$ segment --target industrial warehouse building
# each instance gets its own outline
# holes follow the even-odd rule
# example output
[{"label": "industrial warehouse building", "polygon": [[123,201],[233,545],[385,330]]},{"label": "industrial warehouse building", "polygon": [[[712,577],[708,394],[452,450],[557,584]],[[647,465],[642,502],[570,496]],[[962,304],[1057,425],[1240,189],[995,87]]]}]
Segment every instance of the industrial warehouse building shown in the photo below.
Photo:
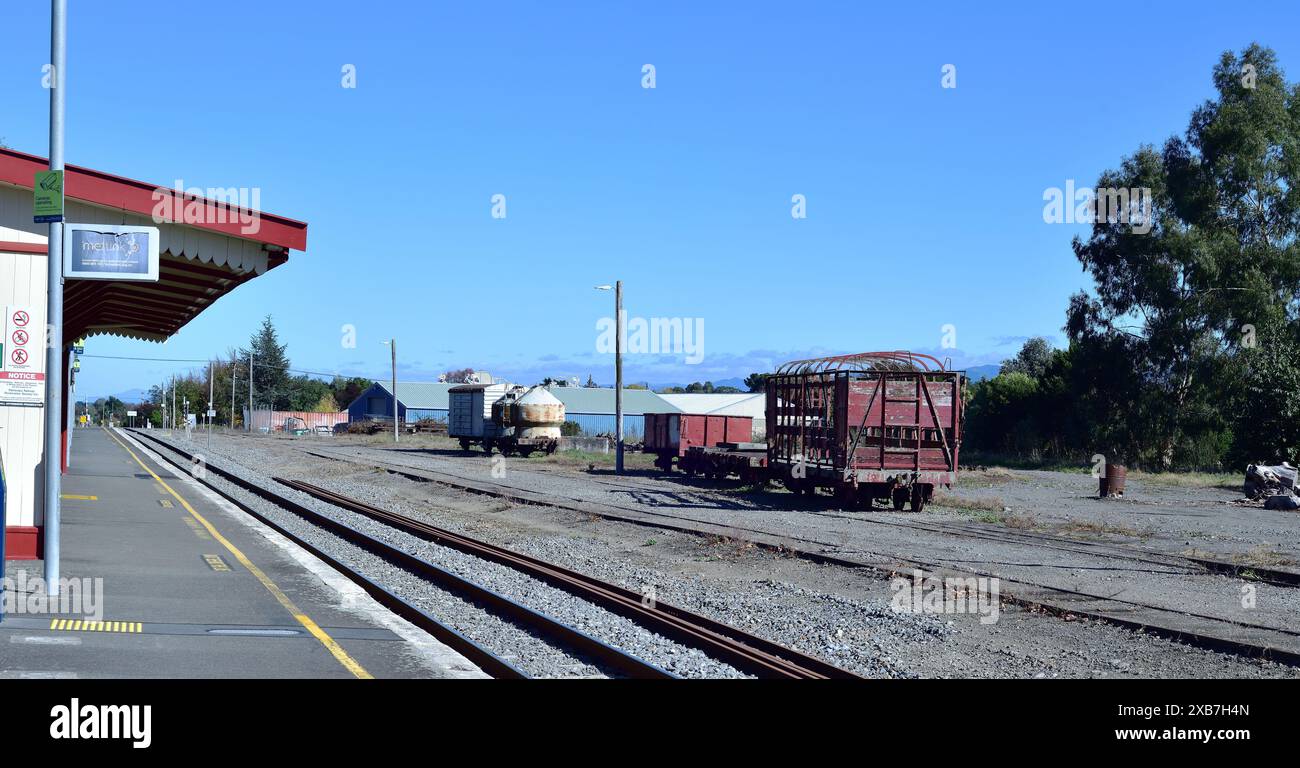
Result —
[{"label": "industrial warehouse building", "polygon": [[753,440],[760,441],[766,437],[766,394],[760,393],[709,394],[684,393],[686,394],[663,394],[659,396],[685,413],[724,416],[747,416],[753,418]]},{"label": "industrial warehouse building", "polygon": [[[581,428],[584,435],[614,434],[616,425],[615,412],[615,390],[611,388],[550,387],[549,391],[565,405],[566,421],[576,422]],[[623,393],[624,439],[635,443],[643,439],[644,413],[656,413],[679,412],[678,408],[656,393],[647,390],[625,389]]]},{"label": "industrial warehouse building", "polygon": [[[448,415],[450,389],[459,384],[430,382],[397,382],[399,418],[403,423],[411,423],[428,418],[445,421]],[[375,383],[356,397],[347,407],[348,422],[393,418],[393,397],[390,383]]]},{"label": "industrial warehouse building", "polygon": [[[755,438],[765,435],[764,412],[764,394],[658,394],[647,390],[625,389],[623,393],[624,431],[626,440],[636,442],[642,439],[644,413],[678,412],[723,415],[747,415],[755,418]],[[613,388],[594,388],[553,386],[547,389],[565,405],[566,420],[577,423],[585,435],[613,434],[615,430],[615,394]],[[458,384],[422,382],[398,382],[398,412],[401,423],[412,423],[424,418],[446,421],[449,407],[449,390]],[[380,382],[363,391],[347,408],[349,422],[391,418],[393,406],[391,384]]]}]

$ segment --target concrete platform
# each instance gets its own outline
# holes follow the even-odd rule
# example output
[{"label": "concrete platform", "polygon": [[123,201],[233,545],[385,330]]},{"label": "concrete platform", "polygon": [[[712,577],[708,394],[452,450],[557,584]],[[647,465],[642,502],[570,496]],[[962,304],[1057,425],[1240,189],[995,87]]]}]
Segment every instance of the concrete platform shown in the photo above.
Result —
[{"label": "concrete platform", "polygon": [[[39,605],[41,562],[8,561],[5,573],[13,586],[4,622],[0,624],[0,677],[94,678],[98,677],[393,678],[482,677],[482,673],[458,654],[384,609],[351,582],[188,477],[178,476],[124,434],[91,428],[75,430],[71,467],[63,482],[62,576],[81,585],[84,599],[78,606]],[[70,598],[75,590],[66,584],[62,592]],[[50,609],[36,613],[24,612],[27,607]]]}]

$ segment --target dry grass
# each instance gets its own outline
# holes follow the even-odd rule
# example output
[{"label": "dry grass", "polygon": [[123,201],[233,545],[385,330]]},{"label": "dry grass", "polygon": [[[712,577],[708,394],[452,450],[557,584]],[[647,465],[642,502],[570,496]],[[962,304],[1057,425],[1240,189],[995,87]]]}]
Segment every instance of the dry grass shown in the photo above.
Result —
[{"label": "dry grass", "polygon": [[972,470],[965,470],[959,473],[957,486],[986,487],[999,485],[1019,479],[1018,475],[1011,470],[1001,467],[989,467],[984,469]]},{"label": "dry grass", "polygon": [[[1295,560],[1283,553],[1268,548],[1263,545],[1258,545],[1247,552],[1226,555],[1222,553],[1209,551],[1197,548],[1187,548],[1180,552],[1183,556],[1202,559],[1221,561],[1226,559],[1238,565],[1265,567],[1282,567],[1295,565]],[[1254,579],[1254,574],[1243,572],[1243,576]]]},{"label": "dry grass", "polygon": [[1010,528],[1022,530],[1036,530],[1042,527],[1040,523],[1031,515],[1021,516],[1019,515],[1009,514],[1001,517],[1001,522],[1005,525]]},{"label": "dry grass", "polygon": [[[613,450],[607,453],[561,450],[549,455],[535,454],[527,460],[531,463],[547,464],[570,467],[593,467],[602,469],[615,467],[616,455]],[[630,469],[654,469],[655,455],[646,453],[625,451],[624,458],[624,467]]]},{"label": "dry grass", "polygon": [[1058,525],[1058,530],[1065,533],[1100,535],[1101,534],[1124,536],[1134,538],[1147,538],[1155,534],[1153,529],[1139,529],[1127,524],[1108,523],[1096,521],[1073,521]]},{"label": "dry grass", "polygon": [[1150,473],[1135,471],[1128,473],[1128,478],[1159,485],[1182,488],[1207,488],[1233,490],[1240,491],[1243,483],[1242,475],[1224,473],[1190,472],[1181,473],[1171,472]]},{"label": "dry grass", "polygon": [[931,503],[942,507],[972,512],[992,512],[1001,513],[1007,508],[1004,500],[998,497],[966,498],[957,496],[941,490],[936,490],[932,498]]},{"label": "dry grass", "polygon": [[703,543],[711,558],[723,560],[734,560],[742,557],[754,550],[755,545],[752,541],[713,534],[704,537]]},{"label": "dry grass", "polygon": [[1242,564],[1265,567],[1286,566],[1293,565],[1295,561],[1286,555],[1275,550],[1269,549],[1262,545],[1258,545],[1244,554],[1234,556],[1234,560]]}]

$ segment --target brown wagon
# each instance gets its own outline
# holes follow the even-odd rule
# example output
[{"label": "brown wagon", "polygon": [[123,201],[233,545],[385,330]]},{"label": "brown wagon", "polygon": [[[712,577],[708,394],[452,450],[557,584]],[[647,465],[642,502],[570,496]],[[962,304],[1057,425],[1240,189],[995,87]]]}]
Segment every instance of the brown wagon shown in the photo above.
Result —
[{"label": "brown wagon", "polygon": [[963,372],[946,369],[934,356],[907,352],[877,352],[790,362],[767,379],[768,478],[781,481],[795,493],[814,493],[819,488],[831,489],[840,501],[867,506],[880,499],[900,510],[910,502],[913,511],[921,511],[937,485],[951,486],[956,481],[961,428]]}]

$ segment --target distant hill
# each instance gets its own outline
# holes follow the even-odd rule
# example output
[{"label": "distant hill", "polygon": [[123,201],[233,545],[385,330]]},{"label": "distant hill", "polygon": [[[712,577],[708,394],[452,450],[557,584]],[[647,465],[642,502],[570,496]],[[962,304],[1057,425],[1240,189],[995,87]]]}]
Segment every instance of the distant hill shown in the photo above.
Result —
[{"label": "distant hill", "polygon": [[[725,379],[712,381],[715,387],[733,387],[743,392],[749,392],[742,378],[729,378]],[[659,382],[648,385],[651,390],[657,392],[672,388],[685,388],[690,382]]]},{"label": "distant hill", "polygon": [[1000,365],[996,364],[991,364],[987,365],[975,366],[966,370],[967,376],[971,381],[978,381],[997,376],[1000,371]]},{"label": "distant hill", "polygon": [[[148,390],[140,389],[132,389],[110,395],[129,405],[133,405],[145,401],[148,396]],[[101,398],[107,398],[109,395],[98,394],[94,395],[84,395],[79,392],[74,395],[75,399],[79,402],[87,400],[93,402]]]}]

